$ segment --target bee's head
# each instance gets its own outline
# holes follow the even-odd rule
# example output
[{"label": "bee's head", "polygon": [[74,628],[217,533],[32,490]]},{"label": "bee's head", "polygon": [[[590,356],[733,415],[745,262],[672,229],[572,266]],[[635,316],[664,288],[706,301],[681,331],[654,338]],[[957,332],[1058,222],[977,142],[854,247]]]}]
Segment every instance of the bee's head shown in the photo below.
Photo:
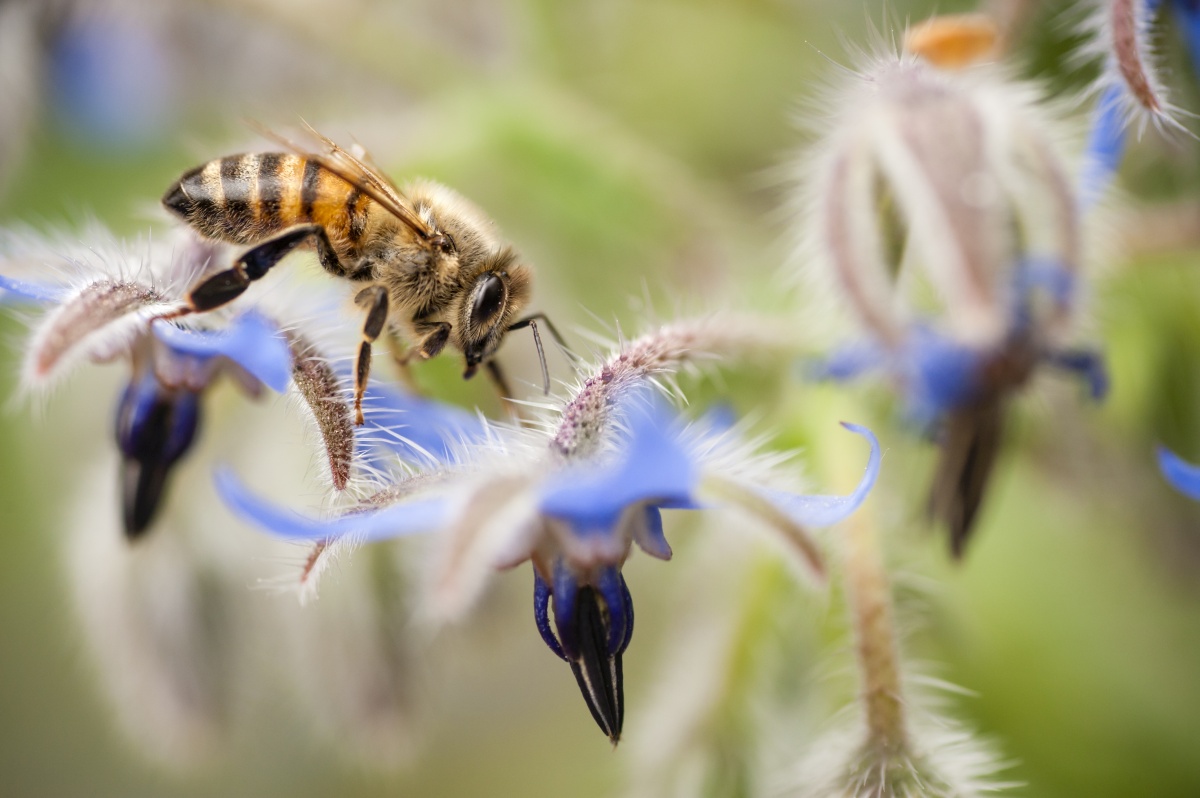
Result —
[{"label": "bee's head", "polygon": [[452,323],[458,339],[458,343],[466,358],[465,379],[473,376],[477,368],[495,352],[508,328],[528,302],[531,286],[531,274],[529,268],[516,262],[514,252],[506,249],[492,254],[467,284],[455,311],[455,319]]}]

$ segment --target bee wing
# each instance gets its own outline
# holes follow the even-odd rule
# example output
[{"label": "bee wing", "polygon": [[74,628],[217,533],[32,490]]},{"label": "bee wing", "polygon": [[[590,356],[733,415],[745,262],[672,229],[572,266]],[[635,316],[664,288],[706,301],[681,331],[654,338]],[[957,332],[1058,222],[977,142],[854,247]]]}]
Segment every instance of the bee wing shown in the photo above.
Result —
[{"label": "bee wing", "polygon": [[435,233],[416,213],[396,186],[381,171],[347,151],[333,141],[305,123],[306,133],[323,146],[324,153],[314,153],[271,131],[256,125],[261,134],[278,142],[290,150],[311,159],[353,185],[414,231],[424,240],[430,237]]}]

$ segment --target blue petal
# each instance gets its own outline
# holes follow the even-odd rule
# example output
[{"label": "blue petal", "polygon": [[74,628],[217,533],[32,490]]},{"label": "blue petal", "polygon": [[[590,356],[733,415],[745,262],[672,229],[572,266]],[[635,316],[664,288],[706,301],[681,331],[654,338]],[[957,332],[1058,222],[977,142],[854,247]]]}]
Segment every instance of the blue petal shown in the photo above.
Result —
[{"label": "blue petal", "polygon": [[476,415],[454,406],[412,395],[379,381],[372,381],[364,395],[365,418],[363,430],[375,430],[380,432],[362,443],[369,459],[374,452],[395,455],[410,461],[426,461],[432,458],[436,462],[443,463],[451,461],[457,444],[482,440],[486,433],[484,422]]},{"label": "blue petal", "polygon": [[562,559],[557,558],[553,567],[553,584],[551,589],[554,599],[554,618],[561,650],[565,657],[577,661],[580,656],[576,626],[574,622],[575,612],[575,604],[579,590],[578,581],[571,569],[566,566]]},{"label": "blue petal", "polygon": [[549,617],[549,610],[551,591],[549,584],[543,580],[535,567],[534,570],[535,581],[534,602],[535,621],[540,635],[550,650],[562,659],[567,661],[567,657],[553,631]]},{"label": "blue petal", "polygon": [[906,384],[909,394],[909,411],[919,423],[926,423],[941,416],[944,412],[968,402],[978,390],[978,377],[982,356],[979,351],[957,344],[927,328],[919,327],[912,332],[908,346],[906,370]]},{"label": "blue petal", "polygon": [[629,417],[629,431],[625,451],[617,462],[601,467],[585,465],[564,470],[549,479],[541,490],[539,507],[543,514],[567,521],[579,532],[608,532],[612,530],[622,512],[627,506],[645,501],[688,502],[699,478],[696,466],[676,436],[667,432],[673,421],[659,403],[638,402]]},{"label": "blue petal", "polygon": [[873,370],[879,370],[899,380],[904,386],[909,415],[917,425],[928,425],[945,412],[971,399],[977,388],[977,379],[982,356],[980,352],[957,344],[922,324],[914,324],[902,349],[895,351],[871,342],[841,346],[833,354],[807,369],[808,377],[818,379],[849,380]]},{"label": "blue petal", "polygon": [[1194,500],[1200,500],[1200,466],[1193,465],[1183,460],[1166,448],[1160,446],[1157,450],[1157,454],[1160,470],[1169,483],[1180,492]]},{"label": "blue petal", "polygon": [[1019,263],[1014,276],[1013,292],[1015,299],[1013,326],[1014,330],[1026,330],[1033,322],[1033,302],[1038,291],[1046,293],[1055,304],[1061,307],[1069,307],[1075,294],[1076,284],[1076,275],[1064,266],[1058,259],[1048,258],[1026,258]]},{"label": "blue petal", "polygon": [[1034,289],[1041,288],[1059,305],[1068,305],[1075,293],[1075,276],[1072,271],[1063,267],[1062,262],[1056,258],[1026,258],[1021,260],[1013,279],[1014,293],[1026,301]]},{"label": "blue petal", "polygon": [[168,323],[155,323],[153,329],[155,336],[179,355],[203,358],[223,356],[236,363],[261,382],[277,392],[284,392],[291,378],[292,358],[286,341],[275,325],[260,314],[249,312],[241,315],[225,329],[214,331],[184,329]]},{"label": "blue petal", "polygon": [[628,628],[632,617],[632,609],[630,595],[626,584],[618,568],[610,566],[601,570],[595,581],[596,588],[604,600],[608,610],[609,622],[607,649],[609,656],[615,656],[625,650],[632,635],[632,629]]},{"label": "blue petal", "polygon": [[0,275],[0,288],[4,291],[3,297],[6,301],[10,298],[41,303],[58,303],[69,293],[64,287],[42,283],[32,283]]},{"label": "blue petal", "polygon": [[854,492],[846,496],[835,496],[819,495],[801,496],[781,491],[762,491],[765,495],[788,514],[794,522],[804,527],[825,527],[839,523],[855,511],[865,500],[876,483],[881,464],[882,453],[876,436],[867,427],[843,422],[842,427],[867,439],[871,449],[869,460],[862,479]]},{"label": "blue petal", "polygon": [[450,520],[451,508],[447,500],[439,498],[410,501],[376,510],[352,513],[325,519],[309,517],[266,501],[249,492],[228,468],[219,468],[214,476],[218,492],[228,507],[242,519],[252,522],[273,535],[292,540],[324,541],[352,534],[356,540],[371,541],[388,539],[433,530],[444,525]]},{"label": "blue petal", "polygon": [[1122,104],[1124,86],[1115,83],[1105,89],[1098,99],[1084,155],[1079,191],[1081,205],[1084,209],[1091,207],[1103,194],[1116,173],[1124,153],[1126,134],[1126,127]]},{"label": "blue petal", "polygon": [[1102,401],[1108,393],[1110,382],[1105,360],[1102,354],[1088,350],[1067,350],[1049,353],[1046,357],[1048,363],[1063,370],[1072,372],[1082,377],[1087,383],[1091,398],[1095,401]]},{"label": "blue petal", "polygon": [[851,380],[868,372],[883,368],[888,364],[889,354],[885,348],[873,343],[864,343],[860,342],[838,347],[829,355],[808,363],[804,366],[804,375],[807,379],[819,381],[828,380],[839,382]]},{"label": "blue petal", "polygon": [[[652,505],[644,507],[644,525],[635,528],[634,537],[636,543],[648,554],[662,560],[670,560],[673,553],[671,548],[665,537],[662,518],[659,506]],[[681,509],[696,509],[691,504]]]}]

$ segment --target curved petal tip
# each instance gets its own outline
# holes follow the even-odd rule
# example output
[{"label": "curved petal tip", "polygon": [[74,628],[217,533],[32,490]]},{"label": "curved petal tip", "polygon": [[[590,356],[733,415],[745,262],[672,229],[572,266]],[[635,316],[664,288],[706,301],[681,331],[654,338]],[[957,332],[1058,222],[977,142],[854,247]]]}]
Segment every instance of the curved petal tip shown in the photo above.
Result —
[{"label": "curved petal tip", "polygon": [[1189,463],[1176,455],[1164,446],[1158,446],[1156,452],[1160,470],[1168,482],[1180,492],[1194,500],[1200,500],[1200,466]]},{"label": "curved petal tip", "polygon": [[350,535],[356,540],[364,542],[394,538],[435,529],[446,524],[451,516],[451,505],[447,499],[437,497],[407,501],[377,509],[354,510],[326,518],[314,518],[277,505],[250,493],[228,466],[217,468],[214,477],[217,491],[228,507],[239,517],[278,537],[291,540],[326,541]]},{"label": "curved petal tip", "polygon": [[871,430],[864,426],[846,422],[841,422],[844,428],[865,438],[870,445],[871,451],[865,471],[857,487],[852,493],[842,496],[820,495],[796,495],[777,492],[772,492],[773,500],[783,507],[794,521],[804,527],[825,527],[834,525],[845,519],[860,507],[870,493],[876,483],[881,468],[882,452],[878,439]]},{"label": "curved petal tip", "polygon": [[871,450],[868,462],[863,477],[855,491],[849,498],[853,505],[851,512],[859,506],[866,498],[875,485],[881,468],[882,452],[880,444],[875,434],[867,427],[849,422],[840,422],[845,429],[863,437],[868,441]]},{"label": "curved petal tip", "polygon": [[50,284],[29,282],[9,277],[5,275],[0,275],[0,303],[11,300],[46,304],[60,302],[66,295],[68,291],[60,286]]},{"label": "curved petal tip", "polygon": [[276,536],[296,540],[324,540],[332,536],[321,522],[280,507],[256,495],[248,490],[228,466],[219,466],[214,473],[214,480],[217,491],[226,505],[240,518],[251,523]]}]

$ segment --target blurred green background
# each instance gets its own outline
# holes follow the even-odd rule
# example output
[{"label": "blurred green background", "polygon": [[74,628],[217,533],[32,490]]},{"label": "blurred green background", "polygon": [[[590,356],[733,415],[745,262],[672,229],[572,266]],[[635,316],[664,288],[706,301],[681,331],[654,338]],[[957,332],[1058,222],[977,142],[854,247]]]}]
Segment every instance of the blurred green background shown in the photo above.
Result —
[{"label": "blurred green background", "polygon": [[[805,140],[796,118],[821,112],[807,98],[873,24],[974,7],[963,2],[865,4],[792,0],[405,2],[106,2],[46,5],[49,16],[18,17],[12,0],[0,8],[9,33],[30,20],[28,57],[2,61],[9,84],[0,224],[71,230],[93,216],[126,236],[166,223],[153,210],[162,191],[183,171],[212,157],[261,145],[242,123],[247,117],[284,130],[303,117],[341,141],[360,140],[397,177],[421,175],[445,181],[487,209],[537,271],[536,303],[570,331],[643,328],[649,319],[726,304],[769,312],[786,309],[777,274],[787,252],[780,172]],[[1200,508],[1170,491],[1153,464],[1156,443],[1200,459],[1200,212],[1196,211],[1197,144],[1148,136],[1136,145],[1122,175],[1126,195],[1110,213],[1122,231],[1177,218],[1168,236],[1131,235],[1090,287],[1088,335],[1104,343],[1115,389],[1103,407],[1084,406],[1073,386],[1049,383],[1022,403],[972,550],[957,567],[918,520],[932,457],[897,424],[883,401],[860,402],[858,388],[812,387],[746,367],[695,386],[698,406],[719,398],[757,414],[778,445],[811,445],[819,462],[829,425],[855,411],[871,416],[889,450],[874,512],[895,562],[906,652],[925,669],[974,693],[953,700],[951,712],[997,743],[1026,796],[1200,796]],[[418,757],[394,773],[352,764],[309,731],[283,693],[262,700],[225,749],[202,763],[176,769],[150,762],[122,736],[96,683],[64,583],[62,509],[85,458],[96,457],[108,434],[107,395],[87,423],[63,417],[75,403],[15,401],[0,426],[5,556],[0,559],[0,796],[289,795],[608,796],[629,790],[638,737],[612,752],[587,715],[566,669],[545,651],[532,626],[526,570],[504,576],[485,617],[461,633],[468,662],[434,678]],[[746,686],[758,696],[823,689],[811,671],[846,666],[841,602],[806,598],[766,560],[712,586],[723,604],[768,617],[739,639],[748,662],[774,660],[775,687]],[[629,726],[635,727],[658,678],[714,529],[675,521],[676,563],[633,560],[626,572],[639,610],[639,631],[626,658]],[[1065,6],[1037,3],[1015,54],[1020,70],[1069,98],[1088,77],[1065,60],[1077,41]],[[712,795],[758,794],[771,780],[754,769],[756,746],[805,754],[806,738],[763,740],[731,719],[714,746],[705,789]],[[16,313],[4,317],[0,393],[14,395],[25,327]],[[484,385],[462,385],[449,362],[430,364],[422,379],[463,403],[492,402]],[[1200,109],[1188,69],[1178,65],[1179,106]],[[820,319],[797,319],[796,336],[820,335]],[[254,591],[247,584],[246,603],[291,600]],[[522,378],[536,380],[535,366],[514,352]],[[267,656],[277,642],[266,629],[256,643]],[[91,427],[87,440],[64,434]]]}]

